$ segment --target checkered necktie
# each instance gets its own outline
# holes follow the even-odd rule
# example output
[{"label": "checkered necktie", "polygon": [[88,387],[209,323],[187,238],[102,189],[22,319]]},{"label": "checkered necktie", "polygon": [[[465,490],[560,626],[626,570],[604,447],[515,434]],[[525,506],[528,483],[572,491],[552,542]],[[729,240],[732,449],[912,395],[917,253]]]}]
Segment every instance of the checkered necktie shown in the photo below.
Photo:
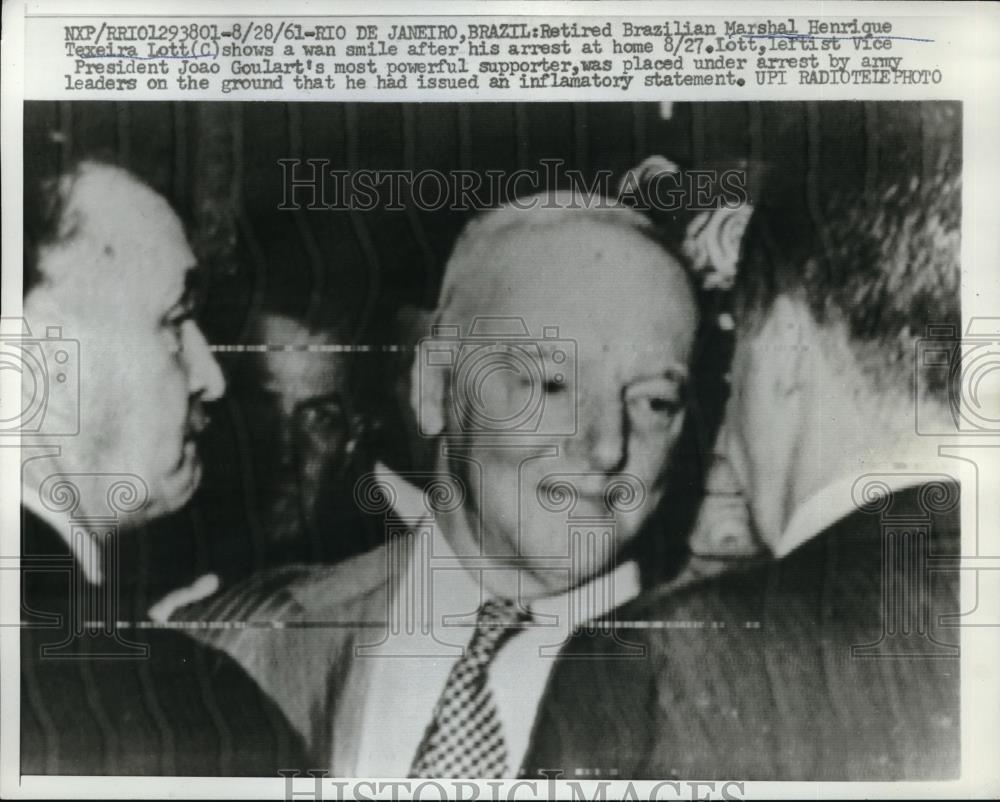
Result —
[{"label": "checkered necktie", "polygon": [[409,773],[411,778],[452,778],[498,779],[508,775],[508,755],[500,718],[486,678],[489,665],[502,643],[522,628],[529,616],[518,610],[515,602],[508,600],[489,600],[480,607],[474,635],[464,654],[452,668],[442,694],[435,708],[433,718],[418,749]]}]

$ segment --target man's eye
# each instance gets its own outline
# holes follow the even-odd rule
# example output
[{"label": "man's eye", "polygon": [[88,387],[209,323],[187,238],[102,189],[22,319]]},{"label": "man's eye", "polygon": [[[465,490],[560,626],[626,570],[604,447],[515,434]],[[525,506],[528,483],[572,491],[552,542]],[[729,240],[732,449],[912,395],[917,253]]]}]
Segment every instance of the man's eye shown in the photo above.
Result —
[{"label": "man's eye", "polygon": [[651,413],[661,415],[672,415],[677,413],[680,408],[680,403],[676,398],[659,395],[636,396],[631,401],[631,405],[639,411],[643,413]]},{"label": "man's eye", "polygon": [[674,382],[663,380],[655,380],[632,385],[625,391],[625,401],[629,417],[633,426],[640,431],[647,430],[652,431],[672,426],[676,417],[683,411],[683,390]]},{"label": "man's eye", "polygon": [[188,310],[184,310],[167,315],[163,320],[163,328],[179,345],[182,341],[184,324],[193,319],[192,311]]},{"label": "man's eye", "polygon": [[679,408],[679,404],[676,399],[660,396],[652,396],[644,400],[650,411],[657,413],[662,413],[673,414],[677,412]]}]

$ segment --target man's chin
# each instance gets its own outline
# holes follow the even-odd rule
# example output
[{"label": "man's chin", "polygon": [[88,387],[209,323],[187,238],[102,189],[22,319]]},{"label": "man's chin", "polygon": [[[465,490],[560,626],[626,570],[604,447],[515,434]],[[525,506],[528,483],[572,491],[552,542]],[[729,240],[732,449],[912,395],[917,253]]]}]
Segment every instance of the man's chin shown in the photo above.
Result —
[{"label": "man's chin", "polygon": [[560,595],[601,576],[615,567],[616,544],[613,539],[575,538],[563,542],[558,550],[532,551],[522,550],[521,556],[494,556],[495,565],[510,570],[488,571],[482,572],[483,581],[490,591],[501,596],[518,597],[523,601]]},{"label": "man's chin", "polygon": [[202,465],[200,459],[195,452],[186,450],[184,457],[178,466],[163,483],[159,497],[152,501],[159,509],[153,514],[163,515],[178,511],[190,501],[200,484],[202,476]]}]

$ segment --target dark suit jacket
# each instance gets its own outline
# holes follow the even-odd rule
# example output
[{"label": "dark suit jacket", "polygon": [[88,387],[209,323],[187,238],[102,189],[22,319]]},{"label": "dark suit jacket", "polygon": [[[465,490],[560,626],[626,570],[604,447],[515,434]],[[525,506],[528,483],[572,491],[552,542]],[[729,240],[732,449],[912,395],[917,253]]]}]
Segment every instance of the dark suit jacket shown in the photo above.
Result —
[{"label": "dark suit jacket", "polygon": [[617,638],[644,647],[645,657],[620,660],[624,647],[612,638],[577,635],[555,667],[537,719],[526,764],[531,772],[560,769],[565,777],[840,781],[953,778],[960,774],[958,631],[940,617],[960,612],[958,572],[950,561],[959,551],[958,488],[945,486],[955,504],[947,509],[930,485],[896,492],[884,516],[858,512],[839,521],[785,557],[672,594],[647,596],[617,611]]},{"label": "dark suit jacket", "polygon": [[[273,776],[279,768],[303,768],[303,744],[278,708],[234,660],[176,630],[123,630],[120,635],[149,652],[145,659],[121,659],[134,651],[108,637],[69,637],[75,617],[71,602],[72,564],[66,542],[31,513],[23,512],[22,571],[22,621],[27,624],[21,632],[21,773],[26,774],[228,775]],[[84,582],[78,590],[97,595],[98,589]],[[118,658],[99,656],[98,652],[118,654]]]}]

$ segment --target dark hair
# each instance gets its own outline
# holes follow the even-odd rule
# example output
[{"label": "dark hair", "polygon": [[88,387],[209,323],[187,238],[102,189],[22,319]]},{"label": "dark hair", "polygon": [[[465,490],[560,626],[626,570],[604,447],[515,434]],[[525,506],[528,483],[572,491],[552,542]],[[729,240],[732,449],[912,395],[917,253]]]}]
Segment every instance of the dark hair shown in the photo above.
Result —
[{"label": "dark hair", "polygon": [[61,181],[59,175],[30,172],[26,162],[23,202],[23,243],[24,265],[23,292],[25,296],[43,280],[39,267],[39,254],[43,247],[67,240],[73,236],[76,227],[66,227],[63,220],[65,207],[75,177],[79,175],[79,163],[67,175],[68,181]]},{"label": "dark hair", "polygon": [[[960,319],[960,206],[961,202],[960,105],[900,103],[902,124],[894,130],[892,155],[879,153],[878,167],[843,187],[819,185],[818,176],[836,176],[844,167],[819,156],[804,199],[792,193],[762,193],[744,238],[734,297],[739,329],[746,332],[761,322],[778,295],[791,294],[806,302],[817,323],[845,325],[853,355],[875,389],[912,387],[916,341],[925,335],[928,324],[950,324],[958,330]],[[933,395],[943,398],[946,386],[930,386]]]},{"label": "dark hair", "polygon": [[114,168],[119,166],[112,160],[100,155],[89,155],[84,158],[74,160],[62,170],[56,171],[41,167],[35,159],[24,159],[23,206],[23,248],[24,262],[23,293],[24,297],[44,280],[39,265],[40,252],[44,247],[68,243],[79,231],[79,221],[66,217],[66,206],[73,193],[74,186],[86,170],[105,167]]}]

